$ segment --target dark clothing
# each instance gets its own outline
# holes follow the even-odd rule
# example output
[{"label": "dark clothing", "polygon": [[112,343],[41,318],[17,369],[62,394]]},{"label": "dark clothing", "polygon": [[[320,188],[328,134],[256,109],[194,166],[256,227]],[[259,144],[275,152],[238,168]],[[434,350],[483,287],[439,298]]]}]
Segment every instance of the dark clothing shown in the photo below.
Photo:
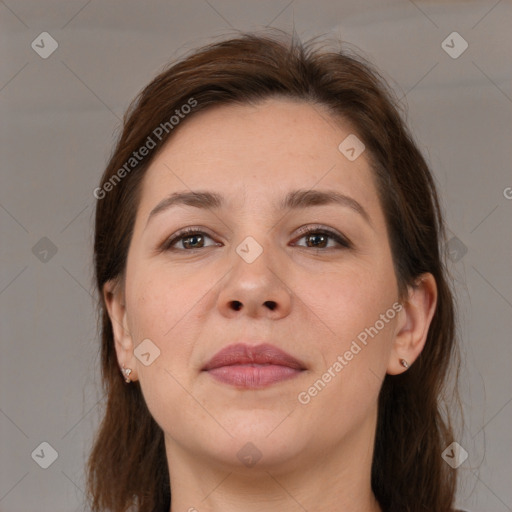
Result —
[{"label": "dark clothing", "polygon": [[[158,507],[153,510],[153,512],[169,512],[170,508],[170,501],[166,506],[159,508]],[[460,510],[458,511],[453,511],[456,512],[465,512],[467,511]]]},{"label": "dark clothing", "polygon": [[165,505],[161,507],[157,507],[152,511],[155,512],[169,512],[170,508],[170,501]]}]

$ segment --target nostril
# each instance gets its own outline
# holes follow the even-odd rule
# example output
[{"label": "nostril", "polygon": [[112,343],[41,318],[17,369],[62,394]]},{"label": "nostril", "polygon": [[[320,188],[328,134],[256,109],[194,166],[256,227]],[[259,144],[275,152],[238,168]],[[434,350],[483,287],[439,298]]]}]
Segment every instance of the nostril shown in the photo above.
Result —
[{"label": "nostril", "polygon": [[242,306],[241,302],[234,300],[236,301],[232,301],[233,308],[237,311],[240,310],[241,306]]},{"label": "nostril", "polygon": [[276,307],[276,302],[274,301],[266,301],[265,304],[266,305],[270,308],[268,309],[274,310]]},{"label": "nostril", "polygon": [[[233,308],[235,311],[239,311],[242,307],[242,303],[240,301],[234,300],[231,303]],[[277,306],[276,302],[274,301],[265,301],[264,305],[266,305],[269,309],[273,311]]]}]

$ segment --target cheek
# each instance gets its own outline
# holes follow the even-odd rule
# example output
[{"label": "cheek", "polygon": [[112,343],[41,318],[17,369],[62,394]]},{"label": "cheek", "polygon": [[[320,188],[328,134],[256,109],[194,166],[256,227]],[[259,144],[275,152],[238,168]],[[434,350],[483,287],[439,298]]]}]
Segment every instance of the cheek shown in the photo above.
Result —
[{"label": "cheek", "polygon": [[357,336],[362,330],[373,325],[392,305],[396,299],[396,292],[393,279],[386,277],[391,275],[389,269],[385,270],[362,265],[358,265],[351,268],[345,268],[337,272],[310,274],[305,276],[296,276],[293,292],[299,297],[298,306],[306,309],[306,313],[312,312],[312,321],[322,329],[322,334],[335,343],[342,343]]},{"label": "cheek", "polygon": [[392,269],[359,265],[357,269],[334,273],[316,280],[318,287],[309,286],[311,292],[307,295],[308,285],[304,286],[300,293],[305,297],[304,301],[315,314],[310,316],[311,328],[315,333],[315,348],[320,357],[309,382],[310,388],[302,389],[308,396],[302,395],[304,399],[314,402],[313,408],[337,421],[348,411],[353,411],[354,415],[363,417],[376,401],[386,370],[394,336],[396,321],[396,311],[393,307],[397,298]]},{"label": "cheek", "polygon": [[195,341],[200,337],[200,326],[196,319],[207,289],[199,286],[200,277],[197,273],[192,276],[179,275],[163,265],[158,266],[147,264],[133,269],[131,274],[127,274],[126,298],[127,302],[129,325],[137,355],[137,345],[148,338],[159,349],[159,356],[149,365],[137,362],[137,369],[143,395],[148,408],[158,424],[168,432],[173,432],[179,425],[192,419],[185,419],[193,411],[197,414],[197,407],[185,389],[190,389],[193,378],[190,371],[190,363]]},{"label": "cheek", "polygon": [[[339,310],[329,309],[330,316],[325,315],[322,319],[331,328],[327,330],[329,336],[317,336],[317,350],[321,355],[307,384],[300,390],[302,394],[297,398],[310,417],[316,417],[326,424],[338,425],[342,431],[348,430],[364,421],[376,406],[381,386],[385,375],[393,339],[396,322],[396,312],[393,308],[393,297],[383,293],[379,297],[360,288],[346,288],[338,296]],[[316,325],[323,329],[318,321]]]},{"label": "cheek", "polygon": [[127,285],[127,305],[129,309],[129,317],[135,332],[144,337],[153,337],[165,346],[172,340],[178,340],[177,331],[183,337],[183,327],[187,322],[189,315],[194,315],[194,308],[198,307],[201,299],[205,292],[205,286],[199,286],[199,275],[187,277],[166,267],[147,264],[134,270]]}]

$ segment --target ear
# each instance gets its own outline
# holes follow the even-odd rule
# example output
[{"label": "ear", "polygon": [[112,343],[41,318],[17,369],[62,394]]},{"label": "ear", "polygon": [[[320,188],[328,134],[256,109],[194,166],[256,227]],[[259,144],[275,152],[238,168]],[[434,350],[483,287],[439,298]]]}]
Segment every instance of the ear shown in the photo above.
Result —
[{"label": "ear", "polygon": [[132,381],[137,380],[136,369],[137,366],[134,354],[134,342],[128,327],[127,315],[123,285],[117,280],[111,280],[106,282],[103,288],[103,295],[112,326],[116,353],[120,369],[123,365],[127,368],[133,369],[129,377]]},{"label": "ear", "polygon": [[395,337],[387,369],[387,374],[394,375],[404,372],[406,369],[399,360],[404,359],[411,366],[423,349],[426,341],[431,321],[434,315],[437,302],[437,287],[434,276],[428,272],[420,276],[413,285],[408,288],[408,298],[402,304],[403,308],[398,315]]}]

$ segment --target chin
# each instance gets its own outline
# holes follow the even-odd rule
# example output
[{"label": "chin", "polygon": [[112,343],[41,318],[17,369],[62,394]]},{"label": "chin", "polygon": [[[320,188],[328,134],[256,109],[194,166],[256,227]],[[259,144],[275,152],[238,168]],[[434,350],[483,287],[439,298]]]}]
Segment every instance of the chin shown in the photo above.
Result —
[{"label": "chin", "polygon": [[290,464],[307,449],[307,440],[303,438],[295,419],[288,416],[289,411],[274,411],[256,410],[254,411],[239,411],[231,413],[222,423],[233,437],[222,436],[222,439],[211,437],[211,446],[206,449],[214,449],[214,455],[224,464],[241,468],[246,467],[250,469],[269,469]]}]

